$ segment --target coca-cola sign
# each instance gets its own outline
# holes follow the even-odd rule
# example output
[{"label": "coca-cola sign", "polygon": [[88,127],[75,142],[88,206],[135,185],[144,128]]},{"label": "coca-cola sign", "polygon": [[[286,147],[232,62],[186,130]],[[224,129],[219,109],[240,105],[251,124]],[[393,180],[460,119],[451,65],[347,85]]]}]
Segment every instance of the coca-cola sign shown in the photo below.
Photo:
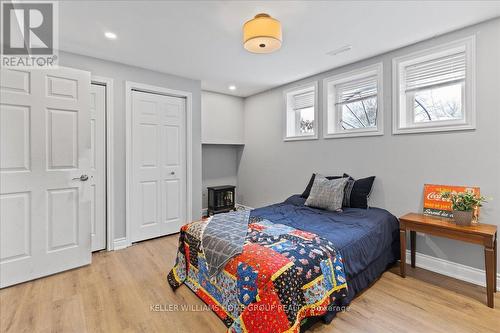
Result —
[{"label": "coca-cola sign", "polygon": [[[452,210],[451,201],[448,199],[444,199],[441,194],[444,192],[453,192],[457,193],[464,192],[472,192],[476,194],[476,195],[480,195],[480,191],[479,187],[461,186],[444,185],[428,184],[424,184],[424,205],[423,210],[424,214],[445,217],[453,217]],[[478,214],[478,211],[476,211],[476,218]]]},{"label": "coca-cola sign", "polygon": [[434,192],[429,192],[426,196],[426,197],[428,200],[439,201],[449,201],[449,199],[444,199],[440,193]]}]

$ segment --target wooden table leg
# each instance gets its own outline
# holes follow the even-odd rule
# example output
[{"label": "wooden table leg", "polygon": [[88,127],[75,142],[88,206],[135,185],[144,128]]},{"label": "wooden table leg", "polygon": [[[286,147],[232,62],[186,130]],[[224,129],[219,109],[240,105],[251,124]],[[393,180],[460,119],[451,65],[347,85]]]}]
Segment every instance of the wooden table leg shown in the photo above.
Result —
[{"label": "wooden table leg", "polygon": [[406,269],[405,271],[406,265],[406,230],[404,229],[400,229],[400,273],[403,278],[406,276]]},{"label": "wooden table leg", "polygon": [[494,274],[493,272],[494,280],[494,288],[493,292],[496,293],[497,291],[497,268],[498,270],[497,265],[498,265],[497,260],[498,262],[497,255],[497,238],[498,236],[496,232],[495,236],[494,247]]},{"label": "wooden table leg", "polygon": [[415,256],[416,254],[416,232],[414,231],[410,231],[410,239],[411,257],[411,267],[414,268],[415,268],[415,264],[416,260]]},{"label": "wooden table leg", "polygon": [[487,304],[490,308],[494,308],[494,287],[496,278],[494,268],[495,270],[495,252],[494,248],[489,247],[485,247],[485,260],[486,278],[487,300]]}]

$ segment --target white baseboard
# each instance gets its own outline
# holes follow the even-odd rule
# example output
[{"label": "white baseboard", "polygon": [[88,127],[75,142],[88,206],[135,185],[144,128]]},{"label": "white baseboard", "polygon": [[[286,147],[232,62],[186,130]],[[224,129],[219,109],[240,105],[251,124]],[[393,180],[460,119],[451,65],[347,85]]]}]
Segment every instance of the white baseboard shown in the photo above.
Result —
[{"label": "white baseboard", "polygon": [[130,244],[127,239],[128,238],[123,237],[121,238],[115,239],[113,243],[113,250],[120,250],[126,248],[130,246]]},{"label": "white baseboard", "polygon": [[254,208],[252,207],[237,203],[234,205],[237,207],[242,207],[247,210],[253,210]]},{"label": "white baseboard", "polygon": [[[248,210],[251,210],[255,208],[253,208],[242,204],[236,203],[235,202],[235,207],[242,207]],[[203,208],[201,212],[202,216],[206,216],[208,212],[208,208]]]},{"label": "white baseboard", "polygon": [[[438,258],[417,252],[416,253],[416,266],[434,272],[478,285],[482,286],[486,286],[486,278],[485,271],[483,270]],[[411,255],[409,250],[406,251],[406,262],[410,263]],[[500,291],[500,274],[497,273],[497,291]]]}]

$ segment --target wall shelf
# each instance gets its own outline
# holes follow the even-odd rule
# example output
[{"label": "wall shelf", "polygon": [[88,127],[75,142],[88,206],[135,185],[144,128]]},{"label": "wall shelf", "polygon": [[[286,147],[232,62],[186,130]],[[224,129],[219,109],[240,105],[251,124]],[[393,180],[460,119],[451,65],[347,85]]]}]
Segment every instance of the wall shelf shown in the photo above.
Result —
[{"label": "wall shelf", "polygon": [[238,146],[242,146],[246,145],[242,142],[202,142],[202,145],[221,145]]}]

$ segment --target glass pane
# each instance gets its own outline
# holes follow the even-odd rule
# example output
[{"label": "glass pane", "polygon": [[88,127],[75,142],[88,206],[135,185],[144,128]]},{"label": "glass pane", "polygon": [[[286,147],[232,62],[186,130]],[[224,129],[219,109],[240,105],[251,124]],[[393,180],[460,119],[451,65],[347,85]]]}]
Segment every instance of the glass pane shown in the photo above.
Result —
[{"label": "glass pane", "polygon": [[350,103],[343,104],[342,107],[341,121],[341,125],[344,130],[358,129],[363,128],[373,128],[377,126],[377,97],[372,97]]},{"label": "glass pane", "polygon": [[450,85],[432,88],[415,92],[414,99],[414,123],[450,120],[459,120],[463,118],[462,105],[462,83],[458,83]]},{"label": "glass pane", "polygon": [[312,106],[311,108],[307,108],[299,110],[299,115],[300,120],[299,127],[300,135],[310,135],[314,134],[314,109]]}]

